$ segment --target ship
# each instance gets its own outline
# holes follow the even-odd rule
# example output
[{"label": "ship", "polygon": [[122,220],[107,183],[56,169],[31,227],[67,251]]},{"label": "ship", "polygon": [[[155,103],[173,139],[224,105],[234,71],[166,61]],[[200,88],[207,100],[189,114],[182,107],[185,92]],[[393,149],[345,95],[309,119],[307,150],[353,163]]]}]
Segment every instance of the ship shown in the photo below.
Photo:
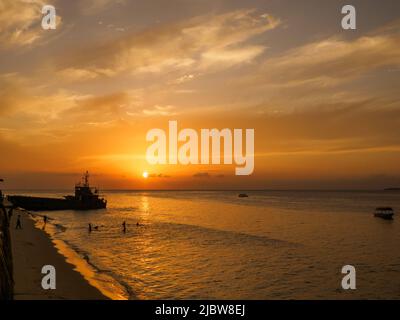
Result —
[{"label": "ship", "polygon": [[90,187],[89,180],[89,174],[87,171],[80,182],[75,185],[75,195],[67,195],[62,198],[50,198],[29,196],[11,195],[8,196],[8,200],[16,207],[31,211],[48,211],[71,210],[92,210],[105,209],[107,206],[107,202],[104,198],[100,197],[98,189]]}]

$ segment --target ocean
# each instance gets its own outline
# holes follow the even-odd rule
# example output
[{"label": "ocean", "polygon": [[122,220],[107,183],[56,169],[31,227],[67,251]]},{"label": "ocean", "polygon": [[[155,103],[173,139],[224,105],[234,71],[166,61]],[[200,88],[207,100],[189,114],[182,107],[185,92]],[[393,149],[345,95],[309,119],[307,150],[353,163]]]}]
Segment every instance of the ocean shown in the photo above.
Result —
[{"label": "ocean", "polygon": [[[246,191],[248,198],[238,198],[238,191],[109,191],[104,194],[108,201],[108,210],[82,212],[74,211],[47,212],[51,225],[47,229],[60,251],[67,256],[92,283],[114,298],[139,299],[379,299],[400,298],[400,217],[396,217],[392,222],[373,217],[374,208],[380,206],[389,206],[400,210],[400,193],[387,191]],[[357,290],[343,290],[340,285],[344,275],[340,272],[345,265],[352,265],[356,268]],[[24,192],[31,195],[62,196],[64,192]],[[98,231],[88,232],[88,223],[98,226]],[[122,224],[126,220],[127,232],[123,233]],[[41,227],[42,221],[38,218],[37,226]]]}]

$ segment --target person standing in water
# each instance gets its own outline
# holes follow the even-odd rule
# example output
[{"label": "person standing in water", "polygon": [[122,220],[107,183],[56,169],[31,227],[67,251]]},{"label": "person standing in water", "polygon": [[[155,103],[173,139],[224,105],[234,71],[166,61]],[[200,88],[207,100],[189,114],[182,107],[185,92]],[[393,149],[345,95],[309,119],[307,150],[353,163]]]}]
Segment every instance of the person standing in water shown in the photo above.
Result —
[{"label": "person standing in water", "polygon": [[126,234],[126,222],[125,220],[122,224],[124,234],[125,232]]},{"label": "person standing in water", "polygon": [[16,228],[17,229],[22,229],[21,219],[21,215],[18,215],[17,219]]},{"label": "person standing in water", "polygon": [[92,231],[92,225],[90,222],[88,225],[88,230],[90,234]]}]

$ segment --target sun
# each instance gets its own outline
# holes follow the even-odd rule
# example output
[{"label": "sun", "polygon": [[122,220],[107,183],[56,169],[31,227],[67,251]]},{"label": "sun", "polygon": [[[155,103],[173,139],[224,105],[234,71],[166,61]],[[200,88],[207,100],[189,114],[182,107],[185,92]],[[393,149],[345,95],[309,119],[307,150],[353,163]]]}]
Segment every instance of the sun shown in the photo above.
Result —
[{"label": "sun", "polygon": [[148,178],[149,175],[147,171],[145,171],[145,173],[144,171],[142,175],[144,179],[145,177],[145,179]]}]

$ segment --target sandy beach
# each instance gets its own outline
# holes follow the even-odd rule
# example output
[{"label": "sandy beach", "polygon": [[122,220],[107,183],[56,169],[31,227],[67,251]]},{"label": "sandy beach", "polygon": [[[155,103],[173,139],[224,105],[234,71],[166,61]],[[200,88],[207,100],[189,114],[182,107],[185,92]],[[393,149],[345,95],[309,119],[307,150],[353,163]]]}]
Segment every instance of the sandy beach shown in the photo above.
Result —
[{"label": "sandy beach", "polygon": [[[64,256],[60,254],[47,234],[43,231],[35,227],[35,222],[26,211],[21,211],[15,210],[11,222],[11,230],[12,248],[14,268],[15,292],[14,299],[19,300],[46,300],[50,299],[63,300],[79,299],[80,300],[99,300],[108,299],[98,290],[89,284],[81,274],[75,270],[75,266],[67,262]],[[40,273],[44,265],[51,265],[55,267],[56,271],[56,290],[46,290],[42,289],[41,282],[44,275]],[[15,227],[18,214],[21,214],[22,230],[16,230]]]}]

